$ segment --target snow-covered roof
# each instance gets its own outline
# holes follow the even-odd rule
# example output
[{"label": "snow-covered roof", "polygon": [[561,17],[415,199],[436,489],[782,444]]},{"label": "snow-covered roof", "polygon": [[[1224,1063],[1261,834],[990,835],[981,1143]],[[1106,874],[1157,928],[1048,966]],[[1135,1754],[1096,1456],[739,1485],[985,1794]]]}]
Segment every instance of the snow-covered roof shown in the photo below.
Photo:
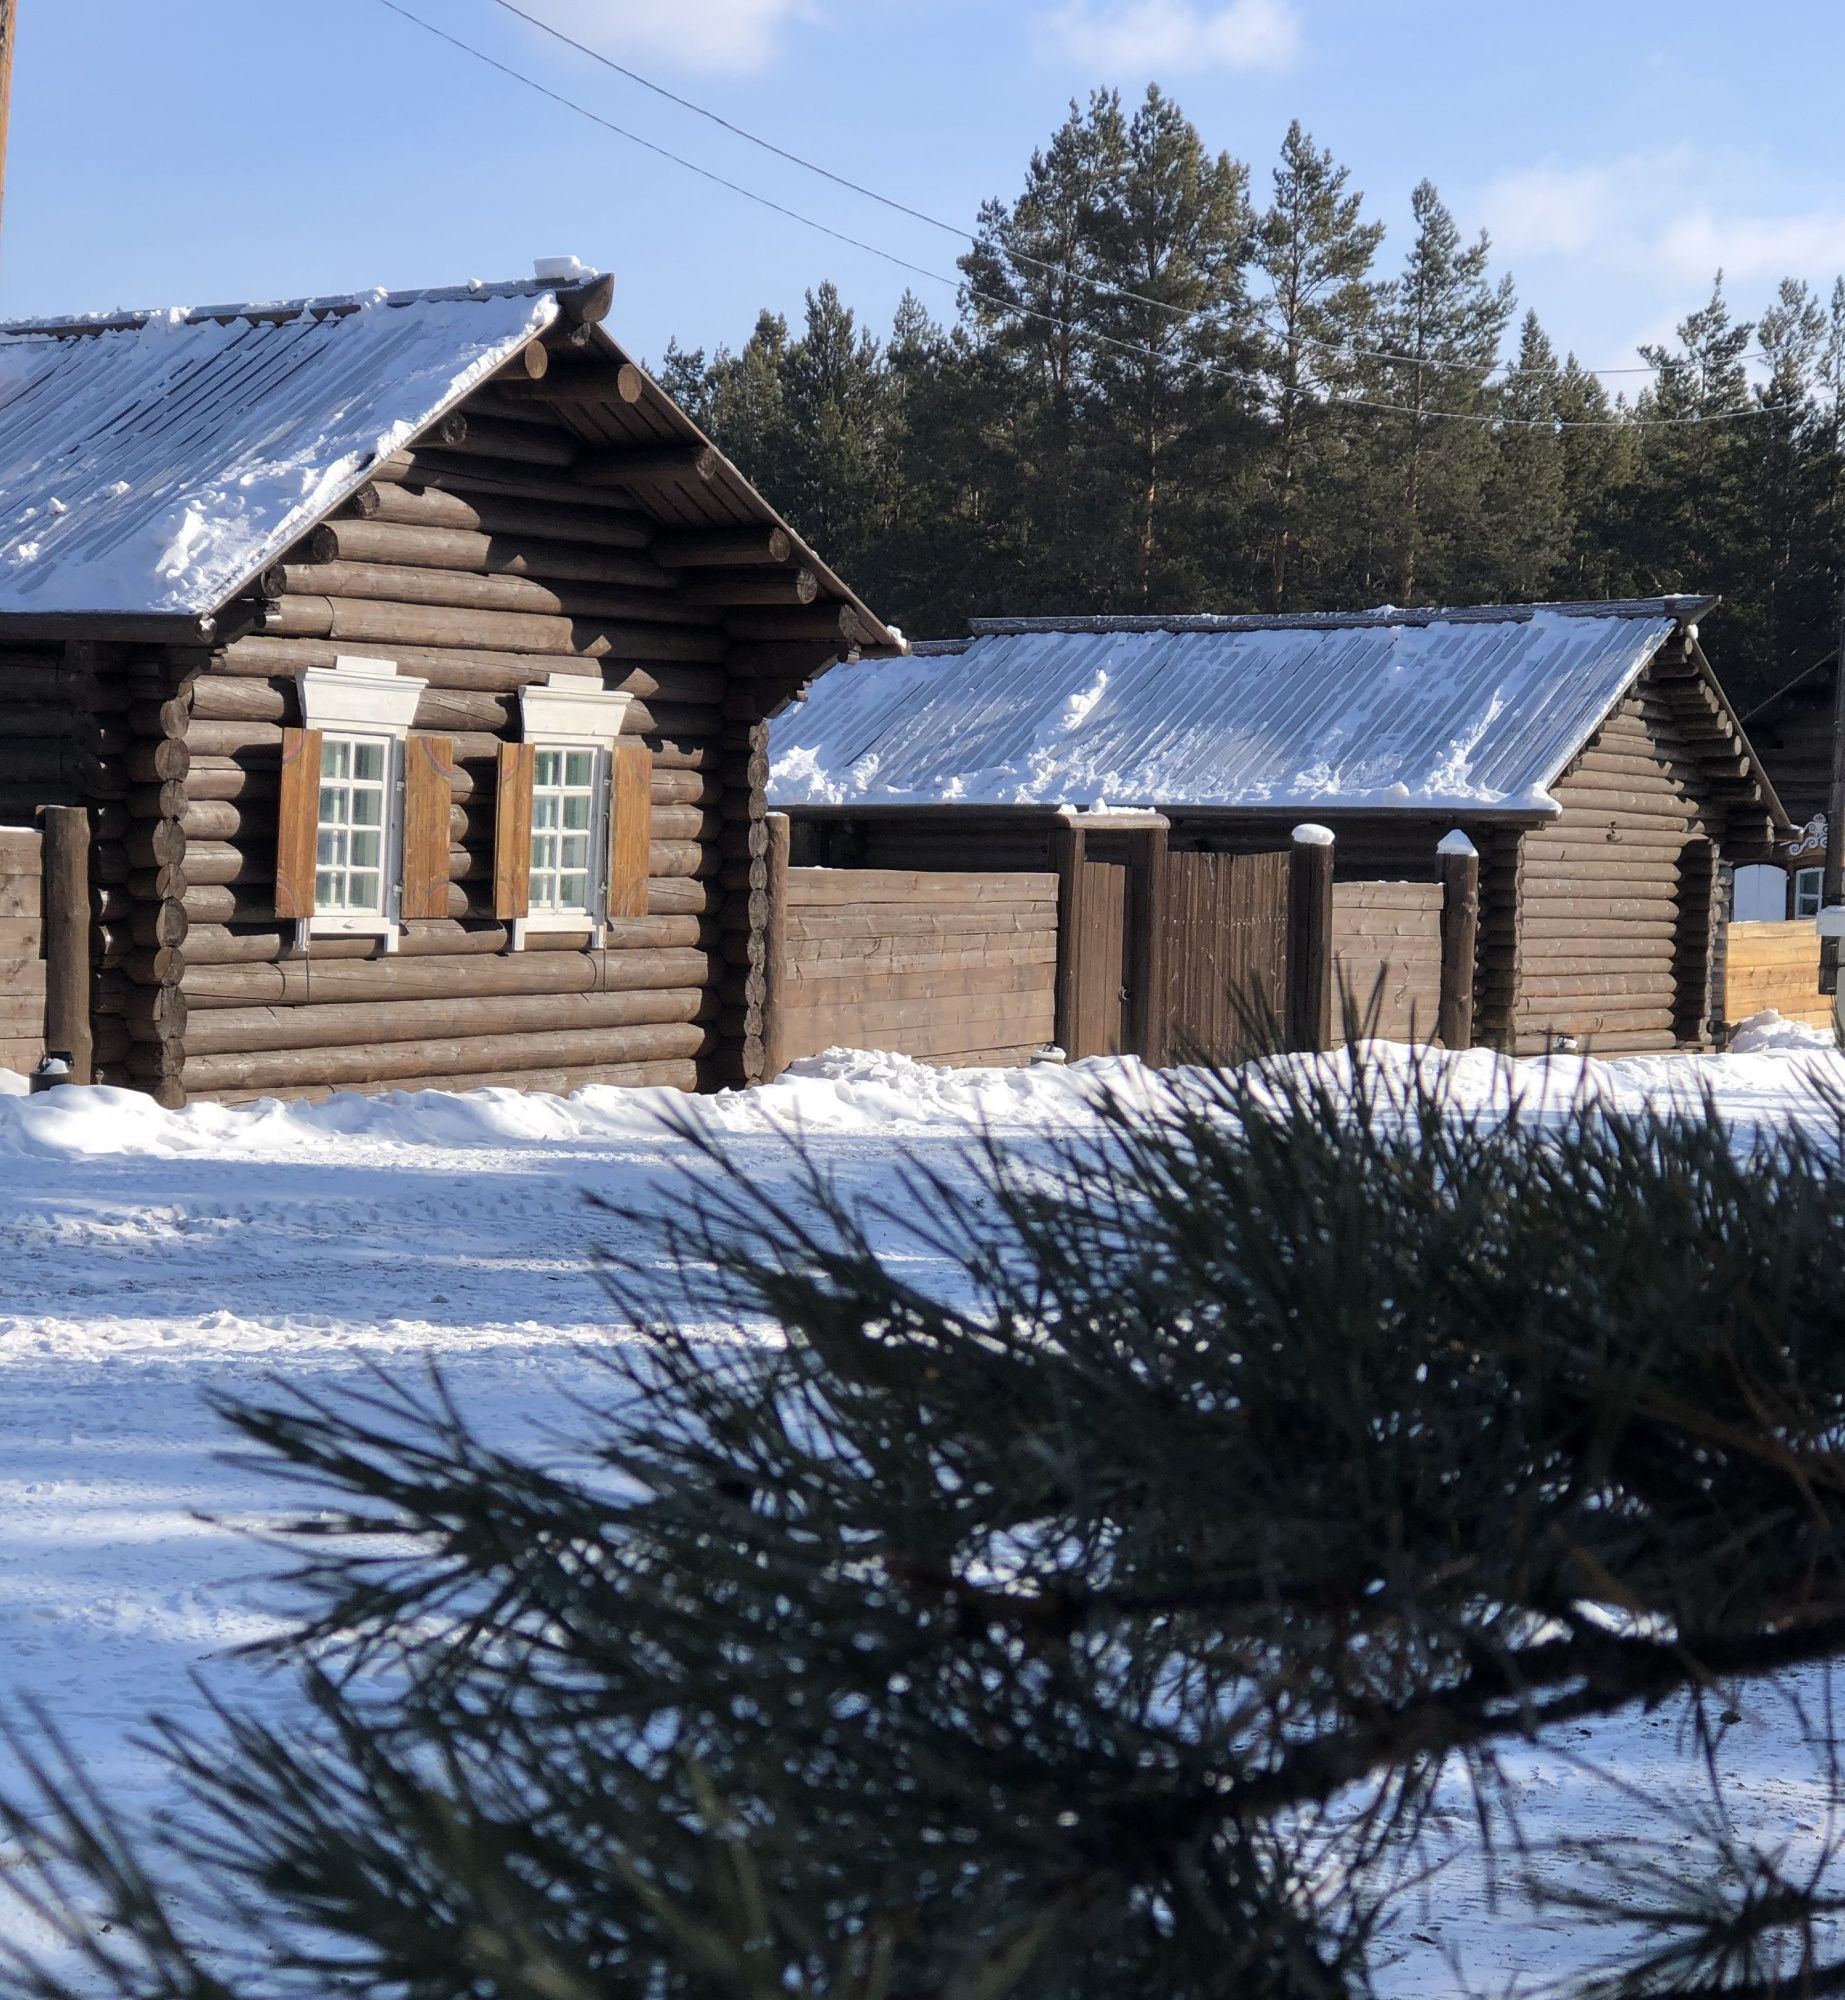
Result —
[{"label": "snow-covered roof", "polygon": [[375,461],[406,444],[559,317],[559,284],[534,283],[0,326],[0,616],[209,616],[361,483]]},{"label": "snow-covered roof", "polygon": [[1123,805],[1202,808],[1556,812],[1548,790],[1667,639],[1710,600],[1669,598],[1584,605],[1516,606],[1290,617],[975,621],[971,640],[953,647],[918,647],[914,657],[834,668],[773,725],[771,799],[776,806]]}]

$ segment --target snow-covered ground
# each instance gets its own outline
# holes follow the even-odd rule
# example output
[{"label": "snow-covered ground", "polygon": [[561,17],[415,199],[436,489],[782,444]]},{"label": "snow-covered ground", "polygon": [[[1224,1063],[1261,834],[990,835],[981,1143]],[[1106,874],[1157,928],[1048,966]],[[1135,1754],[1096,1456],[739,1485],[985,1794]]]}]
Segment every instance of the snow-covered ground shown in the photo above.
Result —
[{"label": "snow-covered ground", "polygon": [[[949,1073],[891,1057],[834,1055],[809,1062],[768,1090],[689,1102],[663,1093],[590,1090],[568,1100],[484,1091],[164,1112],[138,1096],[106,1090],[0,1095],[0,1700],[37,1699],[57,1718],[108,1792],[132,1808],[161,1805],[160,1770],[132,1738],[149,1708],[197,1712],[197,1674],[246,1703],[285,1703],[287,1681],[227,1654],[266,1629],[264,1552],[243,1534],[284,1500],[247,1466],[229,1463],[206,1395],[257,1391],[274,1374],[333,1383],[371,1367],[440,1362],[460,1398],[504,1442],[538,1444],[568,1391],[593,1386],[594,1355],[614,1316],[594,1271],[594,1251],[667,1191],[686,1150],[660,1127],[662,1109],[687,1110],[763,1183],[791,1182],[787,1134],[798,1127],[848,1191],[883,1191],[903,1161],[948,1167],[980,1124],[1018,1147],[1091,1126],[1097,1086],[1153,1088],[1133,1063]],[[1741,1128],[1801,1119],[1837,1130],[1816,1082],[1845,1091],[1845,1062],[1812,1034],[1763,1023],[1746,1054],[1593,1064],[1565,1057],[1508,1067],[1482,1052],[1451,1060],[1450,1080],[1462,1101],[1486,1101],[1508,1087],[1558,1100],[1587,1085],[1616,1103],[1713,1100]],[[1556,1971],[1589,1947],[1563,1923],[1488,1911],[1477,1871],[1463,1866],[1433,1885],[1428,1912],[1403,1931],[1401,1982],[1440,1992],[1451,1982],[1429,1953],[1458,1950],[1484,1991]],[[1634,1801],[1588,1780],[1581,1760],[1616,1768],[1645,1795],[1700,1783],[1668,1710],[1520,1760],[1517,1778],[1552,1833],[1637,1820]],[[1766,1698],[1723,1738],[1742,1829],[1807,1842],[1823,1830],[1827,1808],[1786,1702]]]}]

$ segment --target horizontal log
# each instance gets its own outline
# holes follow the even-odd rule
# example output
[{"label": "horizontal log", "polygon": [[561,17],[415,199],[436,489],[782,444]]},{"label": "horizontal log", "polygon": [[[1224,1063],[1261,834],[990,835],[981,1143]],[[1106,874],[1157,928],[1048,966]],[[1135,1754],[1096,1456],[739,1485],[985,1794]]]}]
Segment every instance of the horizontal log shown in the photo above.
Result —
[{"label": "horizontal log", "polygon": [[709,1030],[695,1022],[517,1035],[431,1038],[421,1041],[332,1048],[202,1056],[186,1060],[179,1077],[186,1094],[229,1089],[260,1089],[277,1085],[431,1081],[447,1074],[552,1066],[574,1066],[699,1058],[712,1046]]},{"label": "horizontal log", "polygon": [[497,382],[495,393],[516,402],[564,406],[615,402],[632,406],[640,401],[645,385],[641,371],[628,363],[614,367],[598,362],[559,364],[538,380]]},{"label": "horizontal log", "polygon": [[722,608],[737,606],[805,606],[813,604],[819,593],[819,578],[813,570],[802,567],[778,569],[738,569],[689,574],[680,587],[680,599],[689,605]]},{"label": "horizontal log", "polygon": [[429,440],[448,449],[524,465],[568,468],[578,456],[579,440],[555,425],[513,421],[469,411],[462,436]]},{"label": "horizontal log", "polygon": [[434,487],[391,485],[369,489],[374,503],[365,517],[404,526],[453,530],[541,543],[579,543],[627,551],[647,548],[655,536],[651,521],[636,512],[611,508],[597,495],[597,504],[558,505]]},{"label": "horizontal log", "polygon": [[559,952],[525,951],[495,955],[393,955],[354,960],[329,960],[317,953],[276,960],[220,965],[191,965],[185,990],[194,1010],[257,1006],[276,1007],[442,1000],[464,1001],[504,996],[627,993],[674,990],[701,992],[712,979],[712,960],[703,950],[666,948]]},{"label": "horizontal log", "polygon": [[739,609],[727,613],[724,630],[737,641],[787,644],[814,641],[832,641],[847,645],[874,644],[876,634],[849,604],[821,600],[805,607]]},{"label": "horizontal log", "polygon": [[[333,561],[317,564],[280,565],[269,573],[281,585],[277,594],[377,599],[400,604],[497,611],[541,616],[710,626],[709,615],[652,584],[627,586],[571,583],[520,576],[391,564]],[[660,570],[659,577],[670,585],[671,572]]]},{"label": "horizontal log", "polygon": [[329,521],[308,540],[313,561],[371,562],[403,567],[441,569],[644,588],[669,586],[673,577],[644,555],[575,541],[543,542],[526,536],[404,524],[382,519]]},{"label": "horizontal log", "polygon": [[612,450],[584,450],[574,466],[576,480],[593,489],[620,487],[642,495],[663,488],[694,487],[710,484],[716,480],[723,460],[715,449],[707,445]]},{"label": "horizontal log", "polygon": [[452,996],[431,1000],[392,997],[355,1003],[235,1006],[201,1012],[191,1019],[187,1039],[187,1057],[429,1041],[433,1037],[506,1036],[690,1023],[710,1004],[701,987],[607,992],[549,992]]},{"label": "horizontal log", "polygon": [[264,636],[332,640],[395,650],[401,647],[493,653],[559,655],[588,660],[625,656],[635,641],[647,646],[641,657],[722,661],[725,646],[717,634],[695,627],[655,626],[649,621],[559,617],[414,604],[406,605],[372,599],[291,596],[273,605],[264,626]]},{"label": "horizontal log", "polygon": [[[401,671],[428,680],[432,686],[470,691],[508,693],[542,682],[554,673],[579,673],[612,689],[640,692],[627,684],[636,669],[655,663],[715,666],[721,651],[707,631],[635,625],[624,629],[619,652],[597,658],[494,652],[455,651],[393,646],[389,654]],[[330,666],[344,649],[330,641],[255,637],[240,640],[225,653],[223,678],[293,676],[311,666]],[[211,695],[205,705],[216,706],[234,697]]]},{"label": "horizontal log", "polygon": [[788,564],[796,552],[792,536],[779,527],[692,531],[663,531],[655,536],[650,552],[658,563],[675,568],[771,567]]}]

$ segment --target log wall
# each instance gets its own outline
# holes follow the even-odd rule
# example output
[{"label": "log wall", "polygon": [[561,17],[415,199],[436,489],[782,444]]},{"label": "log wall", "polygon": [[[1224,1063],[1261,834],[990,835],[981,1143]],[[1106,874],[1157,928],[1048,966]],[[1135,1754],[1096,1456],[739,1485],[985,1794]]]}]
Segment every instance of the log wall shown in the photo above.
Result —
[{"label": "log wall", "polygon": [[1054,1036],[1058,940],[1058,877],[1049,873],[980,873],[792,868],[786,871],[785,907],[774,927],[783,944],[774,1028],[780,1061],[791,1061],[839,1045],[888,1050],[947,1065],[1022,1063]]},{"label": "log wall", "polygon": [[[407,1086],[573,1088],[595,1082],[698,1088],[755,1081],[763,1065],[766,717],[851,636],[851,613],[821,602],[781,531],[741,524],[697,529],[697,506],[672,481],[702,476],[690,459],[644,468],[629,450],[625,483],[578,474],[606,443],[602,416],[575,403],[519,399],[511,381],[482,389],[431,441],[399,456],[230,608],[228,642],[213,653],[119,647],[110,659],[0,662],[0,675],[46,677],[31,714],[78,713],[81,746],[0,748],[0,789],[17,778],[22,811],[76,792],[97,809],[95,1026],[98,1080],[147,1088],[168,1102]],[[365,938],[315,937],[305,958],[276,906],[278,798],[283,731],[300,726],[299,675],[344,653],[387,659],[427,682],[413,729],[453,740],[446,912],[403,926],[396,954]],[[518,953],[494,908],[494,851],[498,750],[519,735],[519,690],[561,671],[631,696],[624,727],[652,753],[646,906],[608,924],[600,950],[583,934],[533,934]],[[621,420],[673,434],[664,416],[637,405]]]},{"label": "log wall", "polygon": [[1551,789],[1563,810],[1557,819],[1524,835],[1518,899],[1517,1053],[1538,1053],[1566,1034],[1609,1054],[1657,1051],[1706,1043],[1710,1013],[1709,978],[1718,913],[1714,906],[1714,863],[1727,829],[1727,805],[1700,744],[1700,695],[1686,681],[1648,676],[1608,719],[1570,770]]},{"label": "log wall", "polygon": [[1443,892],[1440,883],[1335,880],[1332,910],[1333,975],[1335,996],[1349,995],[1365,1020],[1374,1003],[1378,1011],[1371,1031],[1387,1040],[1427,1040],[1436,1034],[1441,988]]},{"label": "log wall", "polygon": [[43,960],[41,836],[34,829],[0,829],[0,1069],[29,1074],[44,1055],[45,972]]},{"label": "log wall", "polygon": [[1834,999],[1819,990],[1820,942],[1813,921],[1797,921],[1732,924],[1728,930],[1724,977],[1724,1020],[1732,1026],[1770,1007],[1788,1019],[1830,1029],[1834,1021]]}]

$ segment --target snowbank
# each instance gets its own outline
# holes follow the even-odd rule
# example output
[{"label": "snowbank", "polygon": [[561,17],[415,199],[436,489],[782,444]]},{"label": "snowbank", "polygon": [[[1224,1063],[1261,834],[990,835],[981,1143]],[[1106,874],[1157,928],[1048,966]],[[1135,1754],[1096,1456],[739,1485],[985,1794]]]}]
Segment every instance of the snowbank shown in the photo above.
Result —
[{"label": "snowbank", "polygon": [[[767,1088],[693,1098],[671,1090],[591,1086],[568,1096],[496,1088],[454,1093],[431,1089],[366,1095],[344,1092],[317,1104],[268,1100],[232,1107],[205,1104],[168,1112],[140,1093],[108,1087],[68,1087],[31,1098],[23,1077],[0,1071],[0,1157],[286,1159],[360,1145],[367,1151],[671,1145],[682,1122],[708,1134],[741,1138],[809,1132],[859,1140],[980,1130],[1023,1135],[1092,1126],[1101,1097],[1156,1103],[1167,1084],[1133,1057],[988,1069],[945,1069],[897,1054],[837,1048],[799,1062]],[[1845,1093],[1845,1062],[1829,1035],[1769,1012],[1741,1025],[1731,1055],[1613,1059],[1552,1055],[1514,1062],[1483,1049],[1453,1055],[1378,1041],[1364,1046],[1363,1060],[1380,1087],[1394,1094],[1424,1079],[1461,1111],[1555,1113],[1586,1097],[1613,1108],[1702,1110],[1707,1094],[1720,1113],[1749,1126],[1773,1118],[1835,1125],[1824,1092]],[[1350,1087],[1351,1059],[1342,1052],[1324,1057],[1282,1057],[1272,1066]]]},{"label": "snowbank", "polygon": [[1837,1049],[1837,1037],[1831,1029],[1786,1019],[1775,1009],[1770,1008],[1753,1015],[1736,1025],[1732,1033],[1730,1047],[1733,1054],[1785,1053],[1790,1054],[1814,1053],[1833,1054]]}]

